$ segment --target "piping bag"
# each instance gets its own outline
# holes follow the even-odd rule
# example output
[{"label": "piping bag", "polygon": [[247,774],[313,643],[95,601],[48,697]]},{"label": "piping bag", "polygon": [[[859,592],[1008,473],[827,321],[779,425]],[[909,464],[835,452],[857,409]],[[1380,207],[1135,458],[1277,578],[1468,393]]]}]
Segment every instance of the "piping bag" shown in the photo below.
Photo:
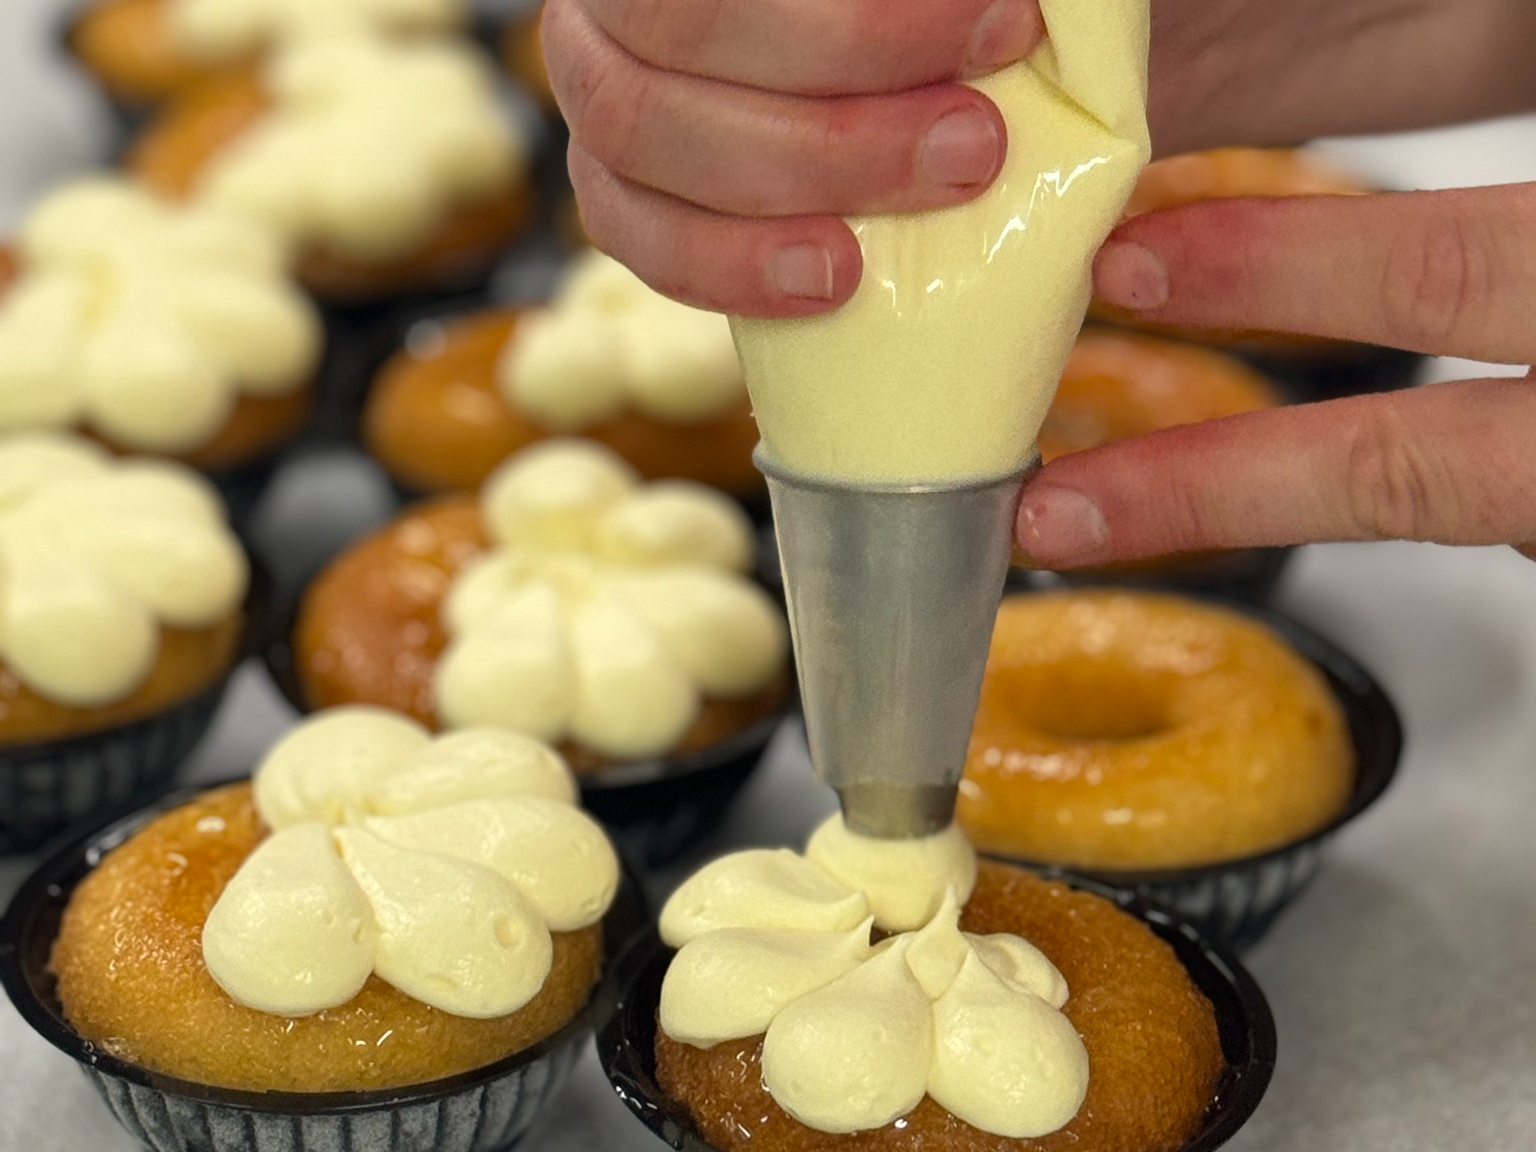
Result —
[{"label": "piping bag", "polygon": [[831,313],[799,320],[731,319],[761,435],[756,461],[769,480],[812,761],[819,778],[836,791],[849,829],[865,836],[903,840],[938,833],[950,825],[1011,548],[1012,527],[1022,482],[1038,464],[1036,439],[1090,299],[1092,257],[1120,217],[1150,152],[1146,113],[1149,0],[1039,0],[1048,36],[1030,58],[973,84],[998,105],[1008,127],[1008,155],[995,185],[971,204],[929,213],[850,219],[863,251],[863,278],[851,301]]}]

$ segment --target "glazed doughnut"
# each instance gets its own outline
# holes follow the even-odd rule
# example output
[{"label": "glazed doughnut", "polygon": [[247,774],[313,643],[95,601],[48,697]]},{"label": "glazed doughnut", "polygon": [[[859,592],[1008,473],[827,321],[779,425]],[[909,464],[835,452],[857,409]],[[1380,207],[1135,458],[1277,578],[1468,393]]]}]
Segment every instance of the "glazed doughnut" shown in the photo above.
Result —
[{"label": "glazed doughnut", "polygon": [[959,800],[958,817],[979,849],[1036,861],[1087,868],[1131,871],[1200,865],[1251,855],[1298,840],[1327,823],[1346,804],[1353,781],[1353,754],[1342,711],[1320,672],[1265,626],[1234,612],[1172,595],[1101,591],[1012,595],[999,611]]}]

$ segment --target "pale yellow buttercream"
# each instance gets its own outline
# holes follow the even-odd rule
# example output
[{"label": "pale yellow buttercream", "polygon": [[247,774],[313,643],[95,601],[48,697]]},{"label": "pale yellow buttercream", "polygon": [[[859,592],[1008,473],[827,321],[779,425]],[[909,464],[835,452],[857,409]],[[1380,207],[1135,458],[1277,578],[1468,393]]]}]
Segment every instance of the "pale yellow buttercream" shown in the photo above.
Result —
[{"label": "pale yellow buttercream", "polygon": [[552,966],[552,932],[574,931],[598,922],[614,899],[619,877],[618,859],[600,827],[576,806],[575,779],[554,751],[514,733],[472,730],[434,739],[417,723],[380,709],[354,706],[316,714],[277,743],[254,775],[256,808],[274,833],[245,861],[211,910],[203,931],[203,957],[213,978],[237,1003],[273,1014],[302,1017],[349,1001],[372,973],[422,1002],[458,1016],[495,1017],[518,1010],[541,990]]},{"label": "pale yellow buttercream", "polygon": [[1007,159],[993,187],[971,204],[927,214],[851,220],[865,258],[862,280],[850,302],[833,312],[805,320],[732,320],[765,449],[779,465],[805,474],[861,484],[947,482],[1000,477],[1021,469],[1028,459],[1089,301],[1092,256],[1118,219],[1150,152],[1146,115],[1148,0],[1040,0],[1049,37],[1031,58],[974,84],[997,103],[1009,128]]},{"label": "pale yellow buttercream", "polygon": [[298,388],[313,378],[322,343],[317,312],[284,273],[285,251],[279,239],[249,222],[206,207],[175,207],[120,179],[95,176],[68,184],[45,196],[23,223],[18,239],[24,272],[0,299],[0,432],[86,425],[128,448],[162,452],[185,452],[207,443],[227,424],[239,396],[274,396]]},{"label": "pale yellow buttercream", "polygon": [[450,588],[442,610],[450,639],[434,674],[436,710],[448,726],[485,725],[510,728],[553,743],[569,738],[608,756],[631,759],[664,753],[680,741],[707,698],[740,698],[761,690],[783,666],[788,639],[783,619],[765,592],[742,575],[754,551],[750,524],[728,497],[686,480],[641,485],[633,471],[609,450],[584,441],[548,441],[516,456],[489,478],[481,505],[497,547],[467,566]]},{"label": "pale yellow buttercream", "polygon": [[526,147],[498,101],[494,76],[487,61],[471,45],[445,40],[398,42],[362,35],[323,38],[295,44],[274,55],[265,70],[265,86],[273,102],[261,119],[213,158],[194,190],[198,201],[257,222],[295,245],[318,245],[358,259],[383,260],[398,256],[424,240],[454,206],[495,193],[523,175],[527,164]]},{"label": "pale yellow buttercream", "polygon": [[531,312],[517,326],[497,362],[498,385],[510,402],[549,430],[576,431],[631,410],[671,423],[695,423],[716,417],[739,402],[744,382],[727,320],[718,314],[696,310],[658,294],[617,261],[593,249],[580,256],[548,307]]},{"label": "pale yellow buttercream", "polygon": [[112,458],[96,443],[60,433],[22,433],[0,441],[0,659],[30,689],[49,700],[82,707],[101,706],[128,697],[150,671],[158,651],[161,625],[199,629],[215,625],[237,609],[249,579],[244,551],[224,520],[223,508],[208,482],[188,468],[165,461]]},{"label": "pale yellow buttercream", "polygon": [[[1052,962],[1025,940],[1009,935],[974,936],[959,930],[961,891],[950,881],[928,907],[935,875],[972,883],[974,873],[931,845],[892,855],[878,842],[824,829],[816,835],[833,844],[842,875],[831,875],[822,863],[784,851],[752,850],[717,859],[680,887],[661,912],[662,939],[679,949],[664,978],[659,1005],[659,1025],[671,1039],[703,1048],[762,1033],[762,1081],[779,1106],[806,1125],[832,1134],[865,1131],[897,1121],[928,1095],[958,1118],[979,1129],[1013,1138],[1045,1135],[1070,1121],[1084,1101],[1089,1073],[1086,1048],[1061,1009],[1068,999],[1068,986]],[[880,907],[929,909],[911,929],[871,944]],[[867,878],[869,889],[848,883],[849,875]],[[898,895],[904,885],[920,893],[914,900]]]},{"label": "pale yellow buttercream", "polygon": [[198,61],[222,62],[296,39],[360,31],[412,33],[446,31],[463,24],[466,16],[463,0],[169,0],[166,16],[171,37],[180,50]]}]

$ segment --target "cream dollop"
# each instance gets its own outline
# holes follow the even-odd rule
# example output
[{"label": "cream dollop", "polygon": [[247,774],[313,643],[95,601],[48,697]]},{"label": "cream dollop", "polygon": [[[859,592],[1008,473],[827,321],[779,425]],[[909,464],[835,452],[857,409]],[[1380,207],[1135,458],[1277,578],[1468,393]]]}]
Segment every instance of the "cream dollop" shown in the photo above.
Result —
[{"label": "cream dollop", "polygon": [[462,0],[170,0],[166,5],[167,26],[176,46],[194,60],[220,63],[297,39],[362,31],[410,34],[451,30],[462,24],[466,16]]},{"label": "cream dollop", "polygon": [[66,185],[42,199],[18,234],[23,273],[0,297],[0,432],[85,425],[130,449],[181,453],[206,443],[225,425],[240,396],[266,397],[292,391],[314,376],[321,347],[319,317],[285,274],[283,246],[264,230],[211,208],[172,206],[117,178],[95,177]]},{"label": "cream dollop", "polygon": [[225,523],[221,504],[208,483],[189,469],[164,461],[111,458],[102,447],[78,437],[49,433],[21,433],[0,441],[0,659],[28,688],[53,701],[79,707],[99,707],[129,696],[155,665],[161,626],[191,629],[211,627],[236,611],[244,594],[248,575],[244,551]]},{"label": "cream dollop", "polygon": [[[659,1025],[674,1040],[703,1048],[762,1034],[762,1081],[779,1106],[806,1126],[835,1134],[878,1129],[910,1112],[926,1095],[972,1127],[1010,1138],[1036,1137],[1057,1130],[1076,1116],[1086,1093],[1089,1071],[1086,1048],[1061,1009],[1069,999],[1066,981],[1046,956],[1020,937],[1004,934],[977,936],[959,930],[961,895],[951,883],[919,926],[871,945],[874,917],[857,920],[863,896],[874,907],[879,895],[851,888],[814,861],[784,853],[756,850],[718,859],[677,890],[662,912],[661,935],[678,950],[662,983]],[[856,875],[873,877],[879,891],[897,874],[887,857],[849,864],[862,838],[843,837],[838,857]]]},{"label": "cream dollop", "polygon": [[954,891],[962,903],[970,897],[976,881],[976,853],[957,824],[929,837],[901,840],[874,839],[850,831],[840,816],[833,815],[814,832],[806,847],[806,859],[851,889],[864,894],[879,926],[889,931],[903,932],[922,927],[935,915],[947,891]]},{"label": "cream dollop", "polygon": [[764,591],[738,574],[750,564],[753,546],[749,523],[727,497],[687,481],[663,481],[642,487],[634,473],[612,452],[586,441],[549,441],[518,454],[489,479],[481,497],[485,518],[497,547],[467,566],[451,587],[442,610],[450,640],[434,675],[437,713],[449,727],[481,725],[508,728],[551,742],[572,739],[609,757],[632,759],[663,753],[675,745],[693,722],[705,697],[737,698],[759,692],[783,667],[788,639],[782,617]]},{"label": "cream dollop", "polygon": [[209,162],[195,190],[201,202],[252,220],[296,244],[321,246],[358,259],[382,260],[397,256],[424,240],[454,206],[496,193],[523,174],[527,161],[525,148],[498,102],[490,65],[470,46],[449,40],[391,41],[366,35],[303,41],[276,54],[266,68],[265,83],[273,105],[263,117]]},{"label": "cream dollop", "polygon": [[554,431],[579,431],[631,409],[667,423],[694,423],[714,418],[738,402],[745,389],[728,321],[724,316],[691,308],[661,296],[615,260],[593,249],[582,255],[547,308],[530,313],[518,325],[497,361],[498,384],[508,403]]},{"label": "cream dollop", "polygon": [[986,192],[965,205],[934,212],[850,220],[863,252],[862,280],[850,301],[835,311],[800,320],[733,319],[765,450],[782,466],[803,473],[869,483],[945,482],[1010,475],[1027,462],[1089,302],[1092,257],[1119,218],[1150,152],[1146,112],[1149,0],[1040,0],[1047,37],[1030,58],[972,83],[1000,109],[1008,128],[1008,151],[1001,172]]},{"label": "cream dollop", "polygon": [[574,805],[577,793],[571,773],[555,751],[513,732],[470,730],[435,738],[415,722],[378,708],[350,707],[318,713],[275,744],[254,776],[257,810],[274,833],[251,854],[221,894],[203,927],[203,955],[211,976],[235,1001],[258,1010],[288,1016],[308,1015],[348,1002],[372,973],[422,1002],[456,1015],[485,1018],[511,1014],[538,994],[552,968],[552,932],[576,931],[599,921],[613,900],[619,879],[618,859],[600,827]]}]

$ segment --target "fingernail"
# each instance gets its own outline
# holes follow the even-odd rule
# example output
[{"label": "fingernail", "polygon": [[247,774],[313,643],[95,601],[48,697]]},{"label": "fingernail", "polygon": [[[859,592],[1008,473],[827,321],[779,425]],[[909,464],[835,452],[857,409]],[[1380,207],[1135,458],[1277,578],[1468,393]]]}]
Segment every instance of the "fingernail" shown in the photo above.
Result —
[{"label": "fingernail", "polygon": [[918,151],[918,174],[929,185],[941,187],[964,187],[989,183],[999,169],[1002,144],[995,120],[980,109],[968,108],[949,113],[935,122],[923,137]]},{"label": "fingernail", "polygon": [[833,294],[833,269],[831,253],[826,248],[814,245],[799,245],[781,249],[771,255],[767,265],[767,274],[770,285],[778,292],[793,297],[822,300],[831,299]]},{"label": "fingernail", "polygon": [[1043,31],[1039,10],[1033,0],[996,0],[981,16],[972,31],[962,71],[963,76],[986,75],[1021,59],[1033,50]]},{"label": "fingernail", "polygon": [[1036,490],[1026,490],[1017,518],[1018,544],[1033,564],[1047,568],[1071,568],[1102,561],[1110,541],[1109,526],[1099,506],[1089,497],[1074,490],[1055,487],[1046,487]]},{"label": "fingernail", "polygon": [[1149,249],[1135,242],[1113,241],[1102,248],[1094,264],[1095,288],[1101,301],[1114,307],[1140,312],[1159,309],[1168,303],[1170,291],[1168,270],[1162,259]]}]

